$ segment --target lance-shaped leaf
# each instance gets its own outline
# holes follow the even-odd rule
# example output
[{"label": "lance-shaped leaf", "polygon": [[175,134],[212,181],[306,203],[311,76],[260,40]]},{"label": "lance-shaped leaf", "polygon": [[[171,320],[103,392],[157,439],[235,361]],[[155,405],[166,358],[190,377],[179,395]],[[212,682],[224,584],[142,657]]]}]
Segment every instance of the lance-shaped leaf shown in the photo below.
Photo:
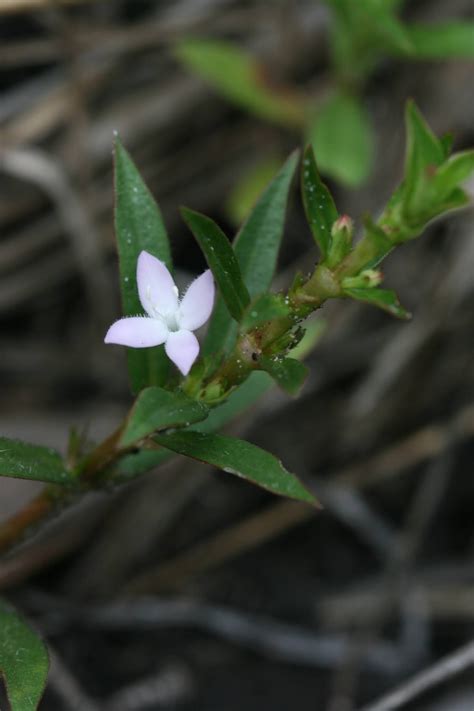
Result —
[{"label": "lance-shaped leaf", "polygon": [[304,121],[304,102],[302,98],[287,89],[280,91],[270,82],[265,80],[265,71],[261,64],[238,47],[226,42],[201,39],[184,39],[175,45],[174,51],[176,56],[191,69],[198,74],[224,96],[238,105],[255,114],[273,122],[287,126],[301,126]]},{"label": "lance-shaped leaf", "polygon": [[229,241],[222,231],[213,220],[199,213],[183,207],[181,213],[186,223],[194,235],[204,254],[210,268],[219,287],[220,292],[231,315],[236,321],[240,321],[244,311],[250,301],[250,296],[243,280],[239,264]]},{"label": "lance-shaped leaf", "polygon": [[52,449],[15,440],[0,437],[0,476],[35,480],[47,483],[65,485],[74,484],[75,480],[66,467],[59,453]]},{"label": "lance-shaped leaf", "polygon": [[155,438],[158,443],[164,447],[185,456],[211,464],[229,473],[237,475],[274,493],[317,505],[314,497],[301,483],[294,474],[287,471],[273,455],[248,442],[226,436],[188,431],[183,431],[170,434],[160,434]]},{"label": "lance-shaped leaf", "polygon": [[327,257],[331,242],[331,230],[334,223],[338,218],[338,212],[330,191],[322,181],[318,171],[312,146],[308,146],[305,151],[301,171],[301,187],[303,203],[307,220],[316,243],[320,248],[323,259]]},{"label": "lance-shaped leaf", "polygon": [[437,195],[445,197],[469,178],[474,171],[474,150],[467,150],[455,154],[444,162],[438,169],[433,177],[433,187]]},{"label": "lance-shaped leaf", "polygon": [[[269,288],[274,276],[279,251],[283,235],[288,195],[298,158],[298,152],[294,152],[264,191],[237,235],[233,245],[242,275],[251,297],[263,292]],[[218,299],[213,314],[203,349],[204,355],[209,355],[221,350],[228,352],[232,347],[237,331],[235,324],[231,321],[227,308],[222,299]]]},{"label": "lance-shaped leaf", "polygon": [[[115,229],[119,256],[120,278],[123,312],[124,316],[136,316],[144,311],[139,299],[136,281],[136,274],[138,255],[144,250],[164,262],[171,270],[171,254],[168,238],[159,208],[140,175],[131,158],[117,138],[115,145]],[[169,362],[162,346],[143,349],[127,349],[129,375],[132,389],[136,393],[148,385],[162,385],[166,380]]]},{"label": "lance-shaped leaf", "polygon": [[307,367],[301,362],[293,358],[276,357],[262,357],[259,363],[260,367],[268,373],[282,389],[292,395],[296,395],[301,388],[309,372]]},{"label": "lance-shaped leaf", "polygon": [[207,417],[208,409],[204,404],[190,398],[180,391],[171,392],[158,387],[150,387],[143,390],[139,395],[127,419],[120,441],[121,447],[127,447],[158,431],[179,426],[188,426],[192,423],[199,422]]},{"label": "lance-shaped leaf", "polygon": [[47,678],[49,663],[46,647],[38,636],[29,627],[12,607],[4,601],[0,599],[0,674],[3,678],[11,711],[36,711],[42,697]]},{"label": "lance-shaped leaf", "polygon": [[401,306],[396,294],[393,290],[389,290],[374,288],[348,288],[343,290],[345,295],[357,300],[379,307],[394,316],[401,319],[409,319],[412,315]]},{"label": "lance-shaped leaf", "polygon": [[405,181],[402,195],[404,202],[404,213],[409,217],[416,216],[419,211],[423,209],[423,197],[430,174],[435,172],[436,167],[440,166],[446,157],[443,145],[436,137],[413,102],[408,101],[406,111],[407,148],[405,172]]},{"label": "lance-shaped leaf", "polygon": [[372,167],[374,151],[373,133],[370,118],[365,108],[358,98],[346,93],[336,93],[321,107],[308,134],[313,145],[318,165],[322,173],[329,175],[342,182],[352,187],[358,187],[368,176]]},{"label": "lance-shaped leaf", "polygon": [[282,295],[267,292],[256,299],[248,306],[241,322],[241,330],[247,331],[261,324],[271,320],[284,317],[289,315],[290,311],[289,305]]}]

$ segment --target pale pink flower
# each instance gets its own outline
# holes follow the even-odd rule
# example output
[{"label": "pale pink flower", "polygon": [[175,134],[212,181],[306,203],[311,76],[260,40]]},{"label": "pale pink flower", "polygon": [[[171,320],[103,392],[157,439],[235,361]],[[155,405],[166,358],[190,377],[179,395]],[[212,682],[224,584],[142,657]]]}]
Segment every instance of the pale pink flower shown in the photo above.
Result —
[{"label": "pale pink flower", "polygon": [[166,353],[179,369],[183,375],[187,375],[199,353],[199,342],[192,332],[204,324],[210,316],[213,306],[215,290],[212,274],[208,269],[192,282],[180,301],[178,290],[170,273],[164,263],[145,251],[141,251],[137,264],[137,284],[140,301],[147,315],[123,318],[112,324],[105,337],[105,342],[136,348],[144,348],[165,344]]}]

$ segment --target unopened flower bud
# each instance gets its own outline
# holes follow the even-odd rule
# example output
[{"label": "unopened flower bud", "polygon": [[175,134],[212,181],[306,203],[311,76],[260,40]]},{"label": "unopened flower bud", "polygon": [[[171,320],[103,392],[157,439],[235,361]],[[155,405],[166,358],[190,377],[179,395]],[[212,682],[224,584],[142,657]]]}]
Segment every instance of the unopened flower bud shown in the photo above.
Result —
[{"label": "unopened flower bud", "polygon": [[352,237],[353,229],[353,221],[351,217],[347,215],[342,215],[335,221],[332,227],[331,234],[334,239],[342,231],[345,235],[349,234]]},{"label": "unopened flower bud", "polygon": [[333,267],[337,266],[348,253],[351,249],[353,232],[353,221],[348,215],[342,215],[333,224],[331,232],[331,243],[327,259],[328,266]]}]

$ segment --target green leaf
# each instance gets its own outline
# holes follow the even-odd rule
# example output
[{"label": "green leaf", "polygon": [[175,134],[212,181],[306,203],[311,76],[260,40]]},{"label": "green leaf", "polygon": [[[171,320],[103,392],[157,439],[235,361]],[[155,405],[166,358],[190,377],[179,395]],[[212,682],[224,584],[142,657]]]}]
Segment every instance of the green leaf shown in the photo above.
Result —
[{"label": "green leaf", "polygon": [[373,222],[372,218],[370,216],[366,216],[364,220],[364,225],[366,233],[365,238],[370,246],[371,250],[375,251],[377,256],[375,258],[368,260],[365,264],[361,265],[360,271],[376,267],[389,253],[394,248],[395,238],[392,240],[380,226]]},{"label": "green leaf", "polygon": [[241,331],[247,331],[261,324],[274,319],[284,317],[289,315],[290,311],[289,305],[283,296],[279,294],[275,294],[267,292],[251,302],[244,315],[241,324]]},{"label": "green leaf", "polygon": [[347,288],[343,290],[345,295],[357,300],[379,307],[394,316],[401,319],[409,319],[412,315],[401,306],[396,293],[392,290],[387,290],[375,288]]},{"label": "green leaf", "polygon": [[425,178],[427,168],[441,165],[445,157],[444,149],[442,144],[433,133],[413,101],[407,101],[406,113],[407,151],[405,172],[407,193],[417,188],[417,182]]},{"label": "green leaf", "polygon": [[414,49],[415,57],[426,59],[469,58],[474,58],[474,23],[466,21],[464,22],[453,22],[444,24],[414,25],[405,27]]},{"label": "green leaf", "polygon": [[474,150],[467,150],[454,155],[442,164],[438,169],[433,179],[434,189],[440,195],[446,195],[468,179],[474,171]]},{"label": "green leaf", "polygon": [[61,485],[73,484],[75,480],[67,470],[61,456],[53,449],[27,443],[0,437],[0,476],[34,480]]},{"label": "green leaf", "polygon": [[301,126],[304,120],[304,103],[300,97],[287,89],[280,91],[265,78],[265,70],[255,59],[234,45],[220,41],[197,39],[185,39],[175,45],[174,52],[177,58],[193,71],[202,77],[223,96],[250,112],[267,120],[286,126]]},{"label": "green leaf", "polygon": [[[210,410],[206,419],[191,426],[192,430],[207,433],[217,431],[243,413],[259,400],[265,393],[273,387],[273,380],[268,374],[262,371],[254,371],[244,383],[232,393],[224,403]],[[114,471],[114,481],[127,481],[158,466],[171,456],[171,451],[162,449],[156,450],[141,449],[139,452],[122,457],[117,464]]]},{"label": "green leaf", "polygon": [[373,132],[369,116],[363,105],[358,98],[346,93],[336,93],[322,106],[310,130],[310,140],[313,146],[320,171],[351,187],[357,187],[367,178],[372,168],[374,149]]},{"label": "green leaf", "polygon": [[[298,152],[293,152],[263,193],[237,235],[233,245],[235,254],[241,269],[242,275],[251,297],[253,297],[269,288],[275,273],[278,255],[282,239],[289,191],[298,159]],[[203,355],[211,355],[221,350],[230,351],[235,340],[237,329],[230,319],[228,311],[222,299],[218,298],[203,348]]]},{"label": "green leaf", "polygon": [[204,404],[190,398],[180,391],[171,392],[158,387],[150,387],[143,390],[139,395],[126,422],[125,428],[120,439],[121,447],[127,447],[139,441],[155,432],[173,427],[184,426],[197,422],[206,418],[209,410]]},{"label": "green leaf", "polygon": [[220,290],[220,292],[231,315],[236,321],[240,321],[244,311],[251,300],[246,286],[243,280],[239,265],[231,245],[226,236],[213,220],[199,213],[186,208],[181,208],[181,213],[187,225],[193,233],[203,252]]},{"label": "green leaf", "polygon": [[295,476],[284,469],[280,461],[269,453],[248,442],[226,436],[188,431],[184,431],[171,434],[158,435],[155,439],[160,445],[185,456],[211,464],[229,473],[237,475],[274,493],[310,503],[317,504],[315,498],[306,489]]},{"label": "green leaf", "polygon": [[138,452],[129,454],[121,458],[114,467],[113,481],[118,484],[132,480],[137,477],[158,467],[164,462],[170,458],[170,452],[162,449],[140,449]]},{"label": "green leaf", "polygon": [[399,3],[395,0],[364,0],[357,2],[353,0],[325,0],[333,9],[333,16],[330,28],[331,34],[331,49],[334,67],[342,84],[347,86],[360,84],[365,81],[384,55],[391,54],[412,56],[413,48],[409,33],[404,25],[395,14]]},{"label": "green leaf", "polygon": [[446,160],[446,142],[436,138],[413,103],[409,102],[407,109],[407,154],[406,177],[401,193],[403,215],[408,224],[418,227],[418,232],[432,218],[448,210],[463,206],[466,202],[466,195],[458,186],[458,182],[463,182],[473,171],[473,151],[465,151]]},{"label": "green leaf", "polygon": [[[131,158],[118,138],[115,144],[115,228],[119,255],[120,277],[123,310],[124,316],[134,316],[144,312],[139,299],[136,281],[136,272],[138,256],[143,249],[161,260],[171,269],[171,256],[168,238],[159,208],[145,184]],[[135,394],[148,385],[161,385],[166,381],[169,363],[162,346],[154,348],[140,349],[127,348],[129,375],[132,389]]]},{"label": "green leaf", "polygon": [[331,230],[334,223],[338,218],[338,212],[330,191],[322,181],[319,175],[312,146],[308,146],[305,151],[301,171],[301,187],[303,203],[307,220],[316,243],[320,248],[323,258],[327,257],[331,242]]},{"label": "green leaf", "polygon": [[245,282],[252,297],[264,291],[270,287],[276,268],[278,255],[283,235],[286,212],[290,187],[299,158],[299,151],[294,151],[289,157],[273,180],[269,184],[263,193],[237,235],[234,242],[234,250],[240,265]]},{"label": "green leaf", "polygon": [[6,601],[0,600],[0,674],[4,680],[11,711],[34,711],[38,708],[46,683],[49,665],[47,650],[40,638],[27,625],[13,608]]},{"label": "green leaf", "polygon": [[449,158],[453,147],[454,137],[452,133],[448,132],[440,136],[439,140],[443,150],[443,155],[445,159]]},{"label": "green leaf", "polygon": [[414,50],[413,44],[409,33],[406,26],[395,16],[393,4],[391,8],[387,2],[380,2],[380,0],[365,0],[366,9],[370,14],[373,21],[373,30],[379,41],[381,50],[390,51],[397,51],[401,53],[411,55]]},{"label": "green leaf", "polygon": [[299,392],[305,381],[309,372],[307,367],[302,363],[294,358],[282,357],[262,357],[259,362],[260,367],[270,375],[280,387],[291,395],[295,395]]},{"label": "green leaf", "polygon": [[[191,426],[192,430],[208,433],[217,431],[233,420],[247,411],[268,391],[274,386],[274,381],[269,374],[263,371],[254,371],[244,383],[234,391],[224,403],[210,410],[207,419]],[[170,454],[169,450],[147,450],[143,449],[136,453],[124,456],[120,459],[115,468],[114,480],[127,481],[156,467],[169,458]],[[305,334],[300,342],[291,352],[294,357],[303,358],[312,350],[319,339],[324,329],[324,323],[319,319],[312,318],[305,324]]]}]

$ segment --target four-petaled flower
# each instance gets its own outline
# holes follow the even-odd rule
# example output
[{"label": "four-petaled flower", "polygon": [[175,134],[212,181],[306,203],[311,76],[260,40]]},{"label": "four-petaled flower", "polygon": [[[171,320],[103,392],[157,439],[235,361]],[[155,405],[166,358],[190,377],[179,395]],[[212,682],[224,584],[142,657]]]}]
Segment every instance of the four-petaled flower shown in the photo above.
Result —
[{"label": "four-petaled flower", "polygon": [[208,320],[213,307],[215,289],[211,271],[207,270],[192,282],[180,301],[178,290],[170,273],[164,263],[145,251],[141,251],[137,264],[137,284],[140,301],[148,316],[125,317],[115,322],[109,329],[105,337],[105,342],[137,348],[153,347],[164,343],[166,353],[179,369],[183,375],[187,375],[199,352],[199,343],[192,331],[196,330]]}]

